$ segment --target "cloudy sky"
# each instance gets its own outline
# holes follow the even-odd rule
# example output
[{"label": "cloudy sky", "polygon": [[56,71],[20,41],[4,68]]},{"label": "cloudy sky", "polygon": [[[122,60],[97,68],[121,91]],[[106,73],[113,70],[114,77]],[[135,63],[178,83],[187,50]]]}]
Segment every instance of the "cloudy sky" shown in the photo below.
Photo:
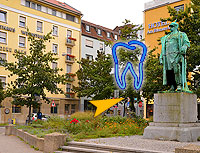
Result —
[{"label": "cloudy sky", "polygon": [[137,24],[142,24],[143,22],[143,17],[144,3],[148,2],[153,0],[97,0],[60,0],[58,1],[64,2],[68,4],[82,12],[83,15],[82,19],[108,28],[113,29],[117,26],[120,26],[125,19],[129,19],[132,23]]}]

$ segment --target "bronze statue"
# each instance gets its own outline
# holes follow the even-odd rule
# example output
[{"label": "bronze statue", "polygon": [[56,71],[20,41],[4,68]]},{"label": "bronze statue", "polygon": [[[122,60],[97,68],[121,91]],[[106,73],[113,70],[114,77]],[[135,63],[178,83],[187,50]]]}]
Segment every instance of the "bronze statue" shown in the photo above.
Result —
[{"label": "bronze statue", "polygon": [[183,32],[178,31],[178,23],[174,22],[172,22],[169,26],[171,32],[163,37],[161,39],[162,48],[160,58],[160,63],[163,64],[163,85],[169,85],[171,86],[170,91],[175,91],[177,88],[177,91],[189,91],[187,84],[186,75],[186,60],[185,55],[186,57],[186,51],[190,44],[189,40],[186,34]]}]

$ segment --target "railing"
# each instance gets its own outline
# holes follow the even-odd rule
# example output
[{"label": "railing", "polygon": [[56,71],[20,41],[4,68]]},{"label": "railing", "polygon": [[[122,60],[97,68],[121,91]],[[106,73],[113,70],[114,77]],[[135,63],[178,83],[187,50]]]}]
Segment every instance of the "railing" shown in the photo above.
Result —
[{"label": "railing", "polygon": [[[75,75],[76,74],[70,73],[66,73],[66,75],[67,81],[71,82],[75,81],[75,77],[74,79]],[[68,92],[70,92],[69,90]]]},{"label": "railing", "polygon": [[66,56],[66,60],[65,61],[69,63],[74,63],[75,61],[75,56],[71,55],[72,54],[67,54]]},{"label": "railing", "polygon": [[75,43],[76,39],[71,37],[68,37],[66,40],[66,45],[73,46],[75,46]]},{"label": "railing", "polygon": [[65,94],[66,98],[75,98],[75,93],[71,92],[66,92]]}]

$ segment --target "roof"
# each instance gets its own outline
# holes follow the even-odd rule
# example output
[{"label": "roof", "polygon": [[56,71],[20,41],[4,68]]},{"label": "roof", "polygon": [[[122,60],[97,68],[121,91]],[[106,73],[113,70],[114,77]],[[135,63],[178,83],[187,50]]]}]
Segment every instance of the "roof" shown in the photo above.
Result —
[{"label": "roof", "polygon": [[[110,41],[117,41],[114,39],[114,35],[118,35],[119,36],[119,33],[116,31],[114,31],[111,29],[98,25],[95,24],[84,20],[80,21],[82,22],[81,27],[82,31],[82,35],[83,35],[94,38],[99,39]],[[90,27],[90,32],[87,32],[86,29],[85,25],[89,25],[91,28]],[[101,36],[97,34],[97,29],[98,29],[102,30],[102,34]],[[107,32],[110,32],[111,34],[111,38],[108,38],[107,36]],[[117,38],[119,39],[119,37]]]},{"label": "roof", "polygon": [[78,10],[67,4],[56,0],[41,0],[41,2],[44,2],[45,4],[45,2],[55,5],[64,9],[66,9],[66,10],[79,15],[82,15],[82,13]]}]

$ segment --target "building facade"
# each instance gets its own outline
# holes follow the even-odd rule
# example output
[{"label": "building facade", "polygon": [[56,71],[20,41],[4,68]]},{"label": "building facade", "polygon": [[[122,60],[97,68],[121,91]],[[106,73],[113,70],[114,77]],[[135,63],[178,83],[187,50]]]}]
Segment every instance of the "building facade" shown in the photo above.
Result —
[{"label": "building facade", "polygon": [[[157,47],[155,53],[161,53],[161,45],[159,45],[158,39],[164,36],[166,30],[169,31],[169,26],[170,22],[169,21],[165,22],[161,22],[160,19],[169,17],[169,15],[167,7],[169,6],[177,10],[178,11],[182,9],[183,11],[186,7],[186,5],[189,5],[190,0],[155,0],[145,3],[144,8],[144,27],[145,43],[148,48],[148,52],[156,47]],[[153,115],[153,101],[154,100],[150,101],[147,103],[145,100],[144,109],[144,118],[147,118]]]},{"label": "building facade", "polygon": [[[96,58],[97,56],[97,51],[102,51],[106,53],[104,54],[112,54],[111,46],[106,46],[105,42],[103,41],[107,41],[116,42],[119,38],[119,33],[108,28],[86,21],[82,20],[81,25],[82,36],[81,37],[81,57],[84,58],[88,58],[91,60]],[[83,111],[92,108],[89,108],[90,103],[87,101],[91,100],[85,97],[81,97],[80,100],[80,110]]]},{"label": "building facade", "polygon": [[[51,104],[47,104],[43,102],[40,107],[41,113],[50,115],[55,114],[60,116],[69,115],[73,113],[78,110],[79,106],[79,100],[71,90],[72,84],[76,86],[78,81],[74,74],[78,69],[79,65],[73,61],[75,61],[75,59],[79,60],[81,55],[80,45],[81,43],[81,12],[70,6],[64,3],[54,0],[0,0],[0,56],[10,62],[17,61],[12,54],[17,50],[29,55],[29,45],[27,33],[27,27],[32,35],[37,38],[41,38],[45,35],[52,30],[52,34],[54,38],[50,42],[46,43],[46,51],[53,52],[55,57],[58,58],[58,61],[51,63],[52,68],[58,67],[63,69],[62,74],[69,73],[68,83],[65,85],[58,85],[63,89],[66,94],[64,95],[47,93],[47,97],[55,101],[56,107],[51,109]],[[18,123],[24,123],[26,119],[28,112],[28,108],[19,106],[15,106],[11,104],[12,100],[11,98],[7,98],[1,103],[0,114],[0,123],[8,122],[12,119],[15,118]],[[4,67],[0,67],[0,79],[2,80],[5,90],[7,84],[16,79],[16,76],[8,77],[9,73]],[[37,108],[32,109],[34,113],[37,113]]]}]

